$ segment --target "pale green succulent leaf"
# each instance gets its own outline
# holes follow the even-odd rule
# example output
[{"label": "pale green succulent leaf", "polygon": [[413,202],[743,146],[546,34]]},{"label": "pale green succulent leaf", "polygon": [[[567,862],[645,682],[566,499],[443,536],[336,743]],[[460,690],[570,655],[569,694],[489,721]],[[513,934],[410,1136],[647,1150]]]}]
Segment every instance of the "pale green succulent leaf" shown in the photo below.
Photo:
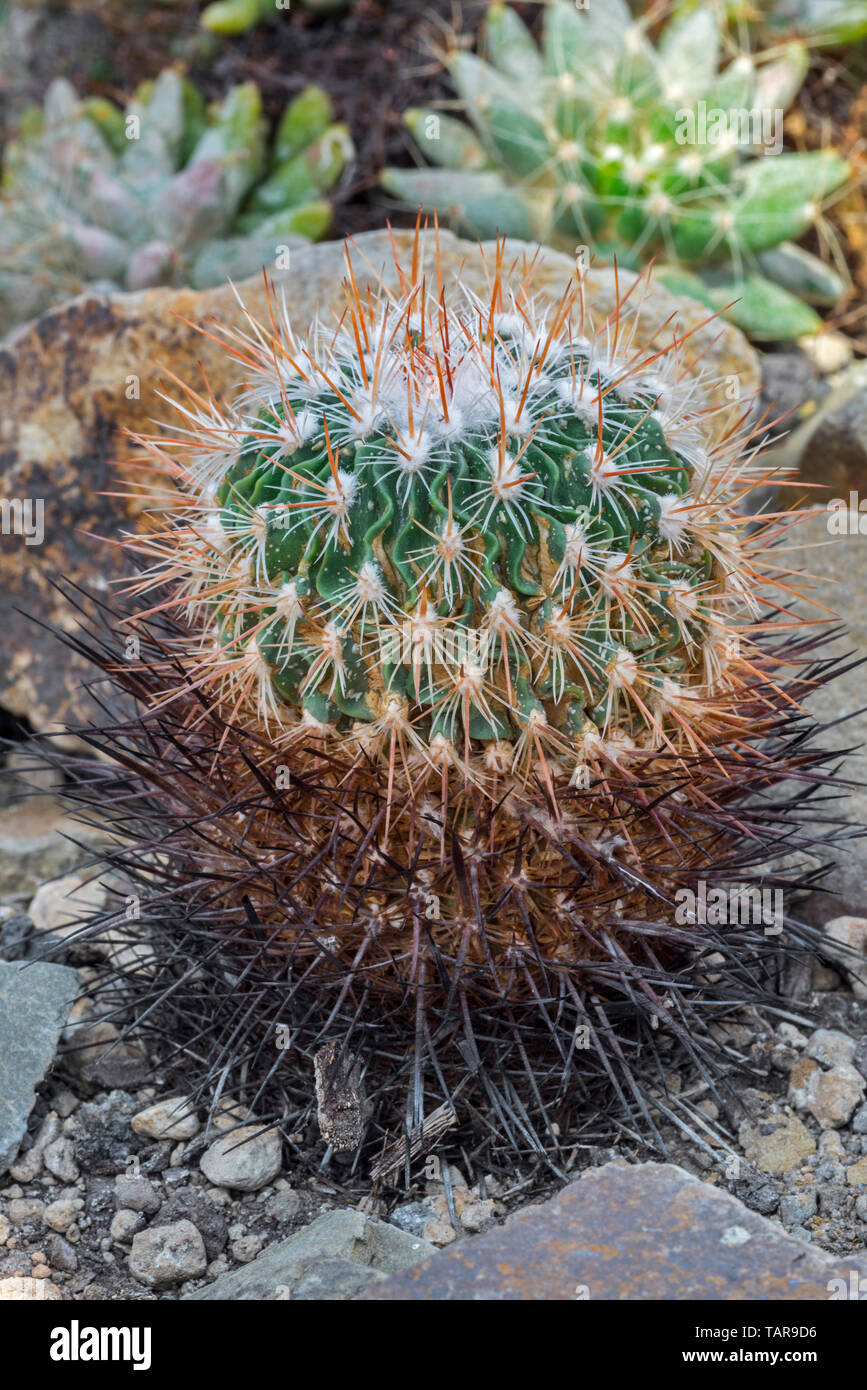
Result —
[{"label": "pale green succulent leaf", "polygon": [[481,171],[409,170],[392,168],[384,171],[382,181],[384,188],[409,206],[430,213],[435,212],[455,222],[469,235],[490,239],[498,234],[521,239],[533,239],[537,225],[536,211],[531,199],[505,184],[498,174]]},{"label": "pale green succulent leaf", "polygon": [[807,153],[784,153],[752,160],[744,164],[736,173],[735,179],[748,196],[762,192],[770,197],[802,196],[804,200],[822,199],[847,181],[851,172],[848,162],[831,151],[818,151]]},{"label": "pale green succulent leaf", "polygon": [[668,99],[679,105],[689,104],[709,88],[713,84],[719,66],[721,39],[719,23],[712,9],[710,7],[683,14],[675,14],[664,27],[658,45],[660,67],[663,74],[663,90]]},{"label": "pale green succulent leaf", "polygon": [[449,68],[459,94],[465,105],[467,115],[484,140],[487,136],[490,109],[494,103],[508,106],[515,101],[514,83],[501,75],[496,69],[473,54],[459,52],[450,59]]},{"label": "pale green succulent leaf", "polygon": [[581,11],[566,0],[556,0],[546,9],[543,39],[543,54],[547,71],[555,77],[570,73],[578,79],[585,70],[596,77],[613,72],[623,51],[626,33],[633,29],[631,12],[623,0],[605,0],[605,4],[591,3]]},{"label": "pale green succulent leaf", "polygon": [[490,6],[486,16],[483,34],[483,51],[486,58],[505,76],[523,83],[528,80],[535,82],[542,78],[544,69],[539,50],[530,31],[517,14],[509,5],[497,3]]},{"label": "pale green succulent leaf", "polygon": [[433,164],[452,169],[483,169],[488,163],[488,158],[483,145],[465,122],[428,108],[411,108],[404,113],[404,121],[426,158]]},{"label": "pale green succulent leaf", "polygon": [[529,113],[512,104],[493,102],[486,112],[488,135],[509,172],[522,179],[544,174],[554,152],[544,126]]}]

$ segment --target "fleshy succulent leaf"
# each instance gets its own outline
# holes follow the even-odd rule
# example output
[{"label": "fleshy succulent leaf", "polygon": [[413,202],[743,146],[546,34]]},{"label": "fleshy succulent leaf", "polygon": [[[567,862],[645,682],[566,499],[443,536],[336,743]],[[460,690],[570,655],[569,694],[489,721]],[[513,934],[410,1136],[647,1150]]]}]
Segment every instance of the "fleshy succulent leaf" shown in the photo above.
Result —
[{"label": "fleshy succulent leaf", "polygon": [[[43,109],[26,112],[5,152],[2,181],[3,244],[0,248],[0,331],[95,280],[103,287],[143,288],[162,283],[214,284],[243,264],[251,273],[273,265],[278,246],[325,235],[332,217],[326,198],[355,152],[346,126],[333,123],[330,102],[320,88],[305,89],[286,112],[270,160],[260,94],[251,82],[232,89],[221,102],[207,108],[198,89],[172,69],[152,80],[141,84],[125,110],[101,98],[79,101],[71,85],[60,79],[48,88]],[[254,241],[246,235],[263,230]]]}]

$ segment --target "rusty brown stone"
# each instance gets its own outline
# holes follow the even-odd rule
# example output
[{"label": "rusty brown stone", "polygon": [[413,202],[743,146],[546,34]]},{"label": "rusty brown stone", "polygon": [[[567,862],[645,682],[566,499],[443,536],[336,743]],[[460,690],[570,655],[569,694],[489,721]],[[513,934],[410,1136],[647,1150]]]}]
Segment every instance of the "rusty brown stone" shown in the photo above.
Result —
[{"label": "rusty brown stone", "polygon": [[[121,491],[113,460],[135,454],[123,431],[153,432],[153,420],[169,420],[172,413],[158,392],[172,392],[166,370],[196,386],[202,385],[199,363],[217,397],[238,387],[238,362],[185,321],[202,324],[210,315],[238,325],[242,318],[231,287],[203,291],[155,289],[127,295],[83,296],[16,330],[0,347],[0,465],[3,497],[45,501],[45,543],[26,547],[21,537],[4,536],[0,561],[0,585],[6,596],[5,660],[0,667],[0,705],[31,720],[38,731],[53,728],[93,713],[79,688],[85,665],[59,649],[56,640],[13,609],[21,608],[44,623],[68,629],[75,624],[69,607],[50,585],[62,576],[106,596],[109,582],[128,569],[128,562],[109,542],[134,523],[137,506],[130,498],[105,495]],[[675,332],[689,335],[682,351],[687,366],[701,358],[703,368],[720,380],[712,401],[724,407],[711,426],[720,432],[759,388],[758,359],[737,329],[719,320],[704,323],[708,313],[692,300],[677,301],[659,285],[636,293],[644,306],[636,346],[663,346]],[[293,251],[292,268],[273,277],[295,323],[303,325],[337,296],[345,271],[343,242],[329,242]],[[483,290],[488,278],[478,246],[441,232],[443,278],[447,284],[459,274],[472,289]],[[515,256],[536,257],[534,287],[542,297],[559,299],[576,266],[562,254],[514,243],[510,249]],[[387,232],[371,232],[354,239],[351,259],[361,286],[380,273],[396,284]],[[617,303],[613,273],[605,267],[584,274],[586,300],[601,322]],[[238,286],[253,315],[265,316],[263,281],[255,278]],[[407,261],[411,255],[412,233],[397,231],[394,240]],[[623,296],[634,277],[620,271],[620,292]],[[433,273],[433,238],[424,251]],[[666,323],[664,339],[653,335]]]},{"label": "rusty brown stone", "polygon": [[652,1163],[632,1166],[620,1160],[590,1171],[551,1200],[522,1210],[496,1230],[461,1242],[365,1291],[359,1298],[378,1301],[457,1300],[521,1301],[628,1300],[828,1300],[835,1288],[828,1281],[867,1276],[867,1256],[834,1257],[786,1235],[781,1227],[747,1209],[736,1198],[670,1164]]}]

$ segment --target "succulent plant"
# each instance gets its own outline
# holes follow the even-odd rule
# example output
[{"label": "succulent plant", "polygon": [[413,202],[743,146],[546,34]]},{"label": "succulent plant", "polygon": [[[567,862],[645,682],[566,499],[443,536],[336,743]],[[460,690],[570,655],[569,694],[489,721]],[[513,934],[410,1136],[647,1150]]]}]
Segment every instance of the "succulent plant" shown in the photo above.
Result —
[{"label": "succulent plant", "polygon": [[656,256],[662,281],[722,311],[753,336],[784,339],[815,331],[820,318],[807,301],[833,304],[847,285],[827,264],[794,243],[809,230],[822,227],[822,202],[849,178],[847,162],[831,152],[781,153],[781,116],[801,85],[807,62],[806,47],[797,41],[755,57],[741,53],[720,70],[726,29],[718,14],[704,8],[673,15],[655,47],[621,0],[580,10],[562,0],[547,5],[541,51],[514,10],[500,3],[490,5],[484,30],[483,57],[457,50],[447,61],[464,112],[472,124],[429,109],[409,110],[404,118],[422,152],[438,169],[384,171],[384,186],[409,205],[435,211],[465,232],[485,238],[499,232],[572,250],[579,245],[633,268]]},{"label": "succulent plant", "polygon": [[[291,8],[291,0],[215,0],[203,9],[201,19],[202,26],[212,32],[225,35],[235,35],[247,32],[256,25],[278,17],[281,10],[286,11]],[[303,7],[317,13],[332,14],[347,8],[351,0],[299,0]]]},{"label": "succulent plant", "polygon": [[259,91],[252,82],[234,87],[218,105],[208,110],[197,89],[171,68],[140,88],[125,110],[102,98],[78,99],[70,84],[59,79],[50,86],[43,108],[24,115],[18,140],[7,147],[2,186],[3,246],[0,255],[0,331],[37,314],[57,300],[89,286],[110,289],[189,284],[199,289],[273,265],[281,249],[320,238],[330,226],[331,208],[325,196],[338,179],[353,151],[347,127],[334,123],[329,99],[320,88],[309,87],[285,109],[270,151]]},{"label": "succulent plant", "polygon": [[722,426],[713,379],[683,365],[683,338],[660,327],[653,350],[636,346],[641,279],[597,322],[574,278],[557,302],[534,295],[532,260],[512,264],[502,243],[491,254],[486,294],[451,284],[420,239],[396,277],[359,283],[351,257],[333,318],[293,326],[271,294],[264,319],[215,330],[239,363],[237,398],[223,403],[188,386],[177,400],[179,426],[144,439],[162,474],[147,524],[126,542],[142,562],[130,613],[108,610],[92,641],[73,638],[141,707],[82,735],[108,755],[95,770],[69,764],[71,797],[103,822],[106,804],[120,807],[111,862],[129,896],[82,926],[83,936],[148,931],[103,989],[163,1056],[182,1057],[187,1087],[272,1107],[288,1135],[310,1114],[311,1062],[325,1044],[362,1057],[378,1107],[356,1134],[374,1141],[403,1124],[414,1146],[471,1105],[508,1147],[563,1163],[580,1108],[612,1095],[632,1124],[655,1130],[652,1109],[686,1123],[695,1112],[664,1089],[675,1046],[713,1077],[717,1021],[764,989],[768,963],[810,939],[788,910],[775,923],[677,915],[678,893],[697,882],[799,886],[775,865],[812,841],[798,803],[825,779],[800,701],[825,670],[812,656],[817,638],[785,611],[792,582],[768,548],[788,523],[778,515],[748,516],[743,498],[767,479],[749,452],[748,412]]}]

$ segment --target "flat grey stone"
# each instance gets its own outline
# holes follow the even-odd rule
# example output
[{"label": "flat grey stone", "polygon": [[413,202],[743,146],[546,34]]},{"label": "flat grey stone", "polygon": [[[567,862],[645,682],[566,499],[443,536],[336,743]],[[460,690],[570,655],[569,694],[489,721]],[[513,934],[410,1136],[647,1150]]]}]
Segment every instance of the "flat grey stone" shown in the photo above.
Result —
[{"label": "flat grey stone", "polygon": [[0,1174],[5,1173],[14,1161],[24,1135],[35,1098],[35,1089],[53,1060],[59,1036],[79,988],[77,972],[59,964],[41,963],[0,962]]},{"label": "flat grey stone", "polygon": [[[352,1210],[329,1211],[283,1241],[274,1244],[247,1265],[223,1275],[207,1287],[185,1297],[195,1300],[267,1301],[296,1298],[330,1300],[355,1296],[365,1285],[426,1258],[435,1249],[429,1242]],[[355,1266],[355,1274],[346,1266]]]}]

